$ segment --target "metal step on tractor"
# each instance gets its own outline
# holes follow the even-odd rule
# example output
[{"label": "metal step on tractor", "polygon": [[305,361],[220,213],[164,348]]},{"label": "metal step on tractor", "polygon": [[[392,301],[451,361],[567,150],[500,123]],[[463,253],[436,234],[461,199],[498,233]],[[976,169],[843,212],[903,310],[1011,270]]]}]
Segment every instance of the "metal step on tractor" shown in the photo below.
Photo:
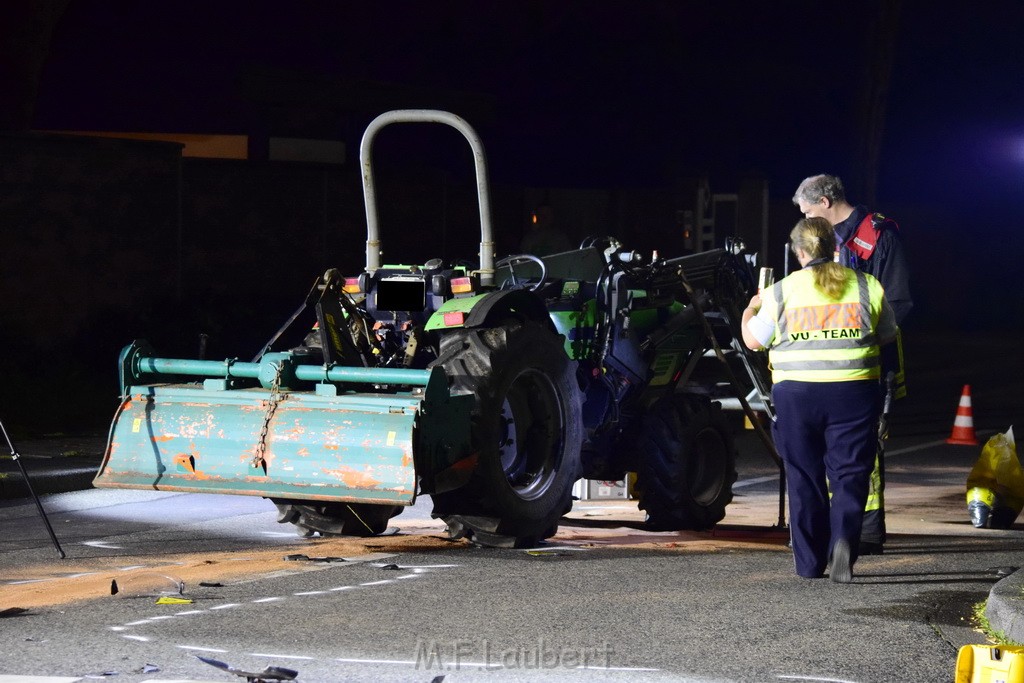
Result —
[{"label": "metal step on tractor", "polygon": [[[360,148],[367,221],[366,268],[358,277],[343,277],[334,269],[319,277],[303,303],[251,362],[159,358],[144,341],[133,342],[120,353],[120,402],[95,486],[252,495],[272,499],[279,511],[279,522],[295,524],[304,535],[373,535],[385,532],[391,519],[423,494],[431,496],[434,516],[445,520],[449,536],[492,546],[529,546],[552,536],[573,503],[573,485],[579,478],[616,480],[635,472],[634,493],[651,529],[709,529],[724,517],[736,476],[734,441],[718,404],[711,399],[718,387],[696,379],[695,369],[710,353],[740,359],[747,373],[728,372],[737,397],[753,391],[768,406],[768,376],[764,356],[744,351],[739,332],[740,313],[756,285],[749,258],[738,244],[693,255],[648,261],[610,237],[588,238],[577,250],[541,257],[523,253],[495,261],[484,150],[475,131],[461,118],[441,110],[405,110],[383,113],[368,126]],[[479,267],[453,266],[435,258],[416,265],[382,265],[372,158],[373,140],[382,128],[395,122],[438,122],[457,129],[471,145],[475,161],[481,230]],[[280,349],[287,332],[301,325],[301,344]]]}]

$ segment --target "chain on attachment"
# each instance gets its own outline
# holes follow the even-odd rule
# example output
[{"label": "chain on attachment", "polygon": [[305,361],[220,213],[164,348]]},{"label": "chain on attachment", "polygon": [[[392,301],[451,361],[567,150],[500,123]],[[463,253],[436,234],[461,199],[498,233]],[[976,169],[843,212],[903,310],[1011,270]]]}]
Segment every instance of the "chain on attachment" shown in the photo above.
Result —
[{"label": "chain on attachment", "polygon": [[271,384],[270,395],[259,438],[251,465],[252,469],[261,468],[266,470],[266,450],[269,425],[281,398],[280,388],[284,365],[282,361],[274,364],[275,374]]}]

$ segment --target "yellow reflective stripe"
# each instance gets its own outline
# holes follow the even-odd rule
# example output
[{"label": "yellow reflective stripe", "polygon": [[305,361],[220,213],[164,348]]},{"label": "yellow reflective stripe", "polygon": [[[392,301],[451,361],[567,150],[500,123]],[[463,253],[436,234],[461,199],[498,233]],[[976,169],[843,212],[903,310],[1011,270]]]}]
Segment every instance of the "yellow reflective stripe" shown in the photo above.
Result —
[{"label": "yellow reflective stripe", "polygon": [[876,452],[875,463],[869,481],[869,491],[865,507],[865,512],[883,509],[883,496],[880,467],[877,453]]},{"label": "yellow reflective stripe", "polygon": [[995,494],[991,489],[980,487],[973,487],[967,491],[966,498],[968,504],[975,502],[980,502],[990,507],[994,507],[996,498]]},{"label": "yellow reflective stripe", "polygon": [[898,367],[895,377],[894,399],[902,399],[907,395],[906,378],[902,340],[902,334],[900,330],[897,330],[896,338],[894,343],[897,345]]},{"label": "yellow reflective stripe", "polygon": [[[777,317],[775,342],[769,352],[774,381],[794,380],[803,381],[841,381],[859,379],[876,379],[880,377],[877,337],[872,330],[873,319],[881,306],[882,290],[860,272],[855,272],[857,287],[849,289],[839,301],[831,300],[814,288],[812,271],[799,271],[772,287],[769,298],[775,298]],[[855,316],[857,327],[849,327]]]}]

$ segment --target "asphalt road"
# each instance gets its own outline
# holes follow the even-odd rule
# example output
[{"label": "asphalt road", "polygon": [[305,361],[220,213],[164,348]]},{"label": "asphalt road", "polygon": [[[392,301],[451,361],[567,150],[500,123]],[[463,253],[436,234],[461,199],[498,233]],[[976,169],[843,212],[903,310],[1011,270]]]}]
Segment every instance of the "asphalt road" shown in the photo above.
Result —
[{"label": "asphalt road", "polygon": [[[972,611],[998,580],[1021,564],[1024,524],[1002,531],[973,529],[964,505],[964,482],[980,448],[945,444],[963,384],[971,383],[979,438],[1008,428],[1021,410],[1020,361],[1009,338],[917,340],[911,358],[911,396],[899,406],[889,446],[887,502],[890,537],[885,556],[861,558],[850,586],[797,579],[778,522],[778,484],[772,463],[749,431],[740,435],[740,478],[726,519],[713,532],[657,534],[641,530],[641,515],[630,501],[579,502],[552,542],[534,551],[482,549],[440,539],[441,525],[430,519],[428,499],[396,518],[397,535],[353,541],[302,539],[280,524],[270,503],[254,498],[92,489],[42,498],[68,559],[59,560],[29,499],[0,501],[0,683],[4,675],[65,677],[66,682],[104,678],[128,682],[241,680],[196,659],[201,654],[256,672],[271,664],[296,669],[301,681],[500,681],[950,681],[960,645],[986,641],[972,626]],[[157,605],[157,592],[181,577],[187,604]],[[315,560],[283,560],[298,553]],[[122,587],[111,596],[111,579]]]},{"label": "asphalt road", "polygon": [[[886,555],[861,559],[851,586],[797,579],[777,521],[777,486],[770,463],[746,433],[742,438],[741,480],[727,518],[714,532],[657,534],[640,530],[640,514],[630,501],[581,501],[551,543],[534,551],[481,549],[440,540],[441,525],[429,518],[429,504],[419,504],[394,520],[402,530],[398,535],[348,542],[301,539],[279,523],[269,502],[243,497],[95,490],[48,496],[44,500],[69,559],[59,561],[31,503],[7,505],[0,523],[0,548],[6,581],[0,582],[0,609],[12,608],[27,586],[37,587],[51,601],[0,621],[8,646],[0,656],[0,673],[78,677],[116,673],[118,681],[239,680],[196,659],[205,655],[254,672],[272,664],[298,670],[301,681],[431,681],[522,680],[539,681],[949,681],[959,645],[986,640],[970,627],[972,609],[1024,552],[1021,530],[974,530],[967,519],[962,483],[976,451],[910,437],[894,438],[889,471],[890,543]],[[187,580],[183,605],[155,605],[159,578],[198,567],[200,580]],[[292,553],[315,557],[347,557],[347,562],[281,561]],[[125,588],[119,596],[109,595],[110,575]]]}]

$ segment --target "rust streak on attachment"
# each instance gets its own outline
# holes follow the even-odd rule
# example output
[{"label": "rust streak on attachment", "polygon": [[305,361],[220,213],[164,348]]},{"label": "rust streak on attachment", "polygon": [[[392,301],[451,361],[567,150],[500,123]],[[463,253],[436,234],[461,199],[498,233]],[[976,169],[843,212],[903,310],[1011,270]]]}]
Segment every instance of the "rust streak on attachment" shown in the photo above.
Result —
[{"label": "rust streak on attachment", "polygon": [[326,473],[341,480],[347,487],[355,489],[373,489],[379,487],[380,481],[376,479],[368,472],[355,470],[343,467],[343,468],[325,470]]},{"label": "rust streak on attachment", "polygon": [[412,456],[407,452],[403,452],[402,461],[402,466],[407,467],[411,466],[413,462]]},{"label": "rust streak on attachment", "polygon": [[211,476],[202,471],[195,468],[195,458],[194,453],[179,453],[172,458],[175,464],[184,468],[198,480],[204,480],[211,479]]},{"label": "rust streak on attachment", "polygon": [[183,467],[193,474],[196,474],[193,455],[187,453],[179,453],[173,457],[173,462],[177,465]]},{"label": "rust streak on attachment", "polygon": [[150,438],[154,442],[167,442],[172,440],[176,438],[176,435],[163,434],[165,435],[155,435]]}]

